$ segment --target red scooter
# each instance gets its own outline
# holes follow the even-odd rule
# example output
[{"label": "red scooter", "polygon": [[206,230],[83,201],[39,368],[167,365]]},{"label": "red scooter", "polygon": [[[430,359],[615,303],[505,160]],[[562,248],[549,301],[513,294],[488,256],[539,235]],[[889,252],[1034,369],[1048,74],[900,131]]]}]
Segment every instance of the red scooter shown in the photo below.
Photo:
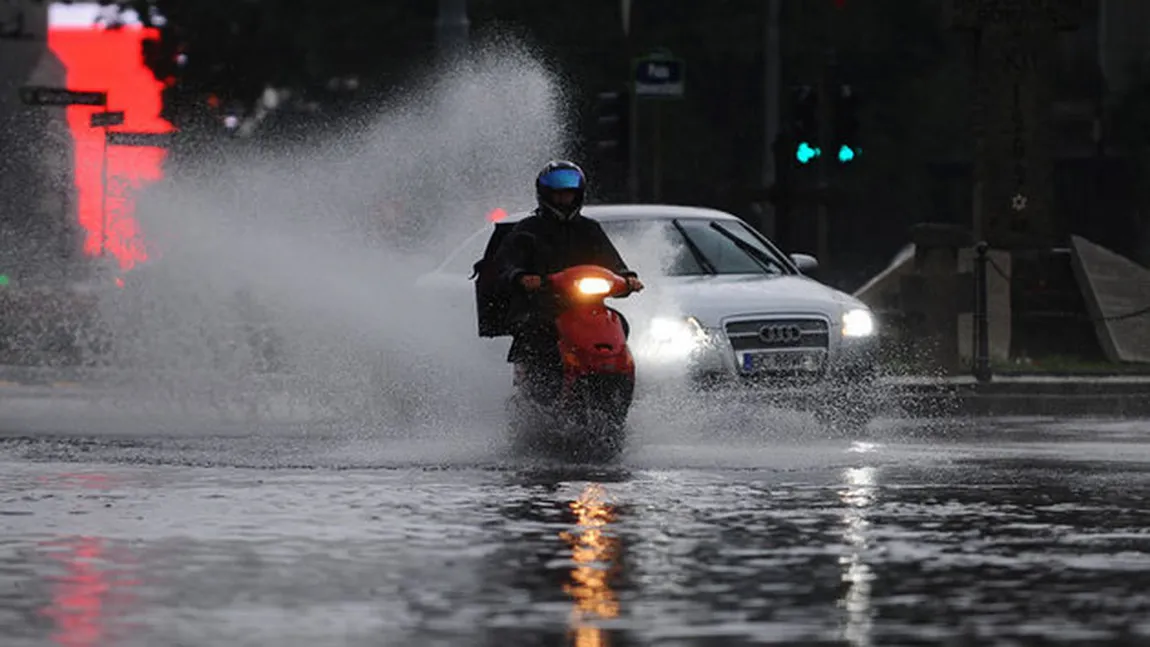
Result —
[{"label": "red scooter", "polygon": [[[627,342],[628,326],[621,314],[605,305],[607,297],[626,298],[631,292],[627,279],[596,265],[580,265],[546,276],[541,290],[555,299],[559,354],[562,364],[562,375],[557,397],[550,401],[541,401],[541,397],[523,383],[529,368],[517,363],[513,414],[521,440],[557,443],[579,455],[613,456],[623,449],[626,421],[632,401],[635,383],[635,364]],[[525,416],[528,409],[538,415]]]}]

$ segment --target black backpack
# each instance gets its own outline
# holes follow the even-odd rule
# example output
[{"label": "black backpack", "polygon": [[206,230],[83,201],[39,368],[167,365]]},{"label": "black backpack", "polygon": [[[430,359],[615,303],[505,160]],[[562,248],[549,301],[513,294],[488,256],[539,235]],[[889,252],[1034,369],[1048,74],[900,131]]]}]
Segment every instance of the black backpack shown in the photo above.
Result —
[{"label": "black backpack", "polygon": [[506,287],[500,284],[498,270],[494,262],[494,257],[502,242],[516,223],[501,223],[496,225],[485,249],[483,257],[474,264],[472,278],[475,282],[475,290],[478,336],[492,338],[512,335],[508,319],[510,305],[510,295]]}]

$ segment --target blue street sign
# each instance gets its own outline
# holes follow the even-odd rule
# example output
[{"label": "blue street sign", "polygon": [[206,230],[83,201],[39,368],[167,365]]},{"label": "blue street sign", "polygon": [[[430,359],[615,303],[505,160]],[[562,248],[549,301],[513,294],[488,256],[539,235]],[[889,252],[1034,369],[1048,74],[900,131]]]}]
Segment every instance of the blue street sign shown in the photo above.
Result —
[{"label": "blue street sign", "polygon": [[684,93],[684,65],[683,60],[660,56],[651,56],[635,61],[634,73],[635,95],[642,96],[681,97]]}]

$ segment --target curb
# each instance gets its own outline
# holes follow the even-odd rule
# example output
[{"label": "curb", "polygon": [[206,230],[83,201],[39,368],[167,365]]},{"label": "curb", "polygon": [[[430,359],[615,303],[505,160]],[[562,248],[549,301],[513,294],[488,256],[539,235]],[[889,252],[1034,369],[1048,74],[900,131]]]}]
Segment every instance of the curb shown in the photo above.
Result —
[{"label": "curb", "polygon": [[1069,377],[1033,376],[998,377],[987,383],[979,383],[970,378],[895,378],[882,381],[891,399],[910,417],[935,417],[939,414],[955,416],[972,416],[1135,417],[1150,416],[1150,377],[1134,376],[1091,376]]},{"label": "curb", "polygon": [[[901,376],[880,378],[877,385],[882,408],[903,417],[914,418],[1026,416],[1045,417],[1150,417],[1150,376],[1085,376],[1012,375],[995,377],[991,382],[981,383],[968,376],[938,378]],[[175,371],[153,371],[135,372],[112,369],[65,367],[55,368],[0,366],[0,388],[19,389],[25,395],[52,397],[153,387],[169,378],[176,384],[201,378],[211,385],[219,376]],[[286,374],[260,374],[243,378],[244,382],[260,391],[282,391],[299,384],[300,378]]]},{"label": "curb", "polygon": [[896,394],[891,396],[902,415],[913,418],[962,417],[1008,417],[1012,416],[1053,417],[1102,417],[1121,418],[1150,417],[1150,395],[1080,395],[1070,396],[1011,394],[965,394],[913,395],[902,397]]},{"label": "curb", "polygon": [[[0,366],[0,387],[49,387],[83,389],[131,388],[141,386],[153,386],[169,378],[175,383],[218,383],[221,375],[205,372],[162,370],[150,370],[136,371],[100,368]],[[300,381],[297,377],[287,374],[264,373],[244,376],[240,379],[249,384],[281,387]]]}]

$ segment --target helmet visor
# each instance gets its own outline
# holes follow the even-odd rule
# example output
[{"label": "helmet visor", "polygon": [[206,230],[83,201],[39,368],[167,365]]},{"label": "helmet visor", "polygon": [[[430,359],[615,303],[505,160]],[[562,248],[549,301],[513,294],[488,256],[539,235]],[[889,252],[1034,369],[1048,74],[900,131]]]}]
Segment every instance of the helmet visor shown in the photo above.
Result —
[{"label": "helmet visor", "polygon": [[579,171],[572,169],[556,169],[543,174],[539,179],[540,184],[545,187],[555,190],[563,190],[580,189],[583,185],[583,179],[582,175]]}]

